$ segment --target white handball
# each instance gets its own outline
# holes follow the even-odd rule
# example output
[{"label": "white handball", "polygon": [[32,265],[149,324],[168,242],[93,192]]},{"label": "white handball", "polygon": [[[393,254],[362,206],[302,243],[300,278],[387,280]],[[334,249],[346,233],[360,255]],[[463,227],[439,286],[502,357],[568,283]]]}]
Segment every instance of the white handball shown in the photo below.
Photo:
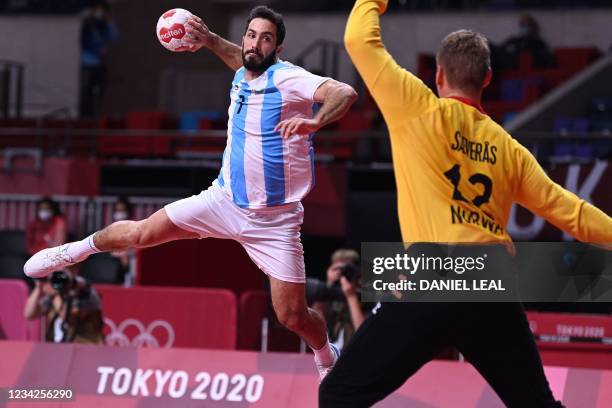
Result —
[{"label": "white handball", "polygon": [[192,13],[187,10],[179,8],[175,8],[167,11],[161,15],[157,23],[156,32],[158,39],[163,47],[173,52],[182,47],[189,47],[191,44],[185,41],[187,35],[186,31],[186,27],[187,20],[193,18]]}]

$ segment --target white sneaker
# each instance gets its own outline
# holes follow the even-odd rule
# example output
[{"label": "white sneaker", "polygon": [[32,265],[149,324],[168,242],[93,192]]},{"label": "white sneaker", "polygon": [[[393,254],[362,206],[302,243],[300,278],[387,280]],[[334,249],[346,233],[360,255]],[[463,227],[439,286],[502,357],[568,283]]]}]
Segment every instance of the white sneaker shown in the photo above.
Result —
[{"label": "white sneaker", "polygon": [[51,273],[64,268],[75,263],[77,263],[68,255],[67,250],[70,244],[65,244],[60,246],[44,249],[33,255],[24,265],[24,273],[31,278],[41,278],[50,275]]},{"label": "white sneaker", "polygon": [[316,364],[319,373],[320,379],[321,383],[325,377],[326,377],[328,373],[330,373],[338,359],[339,359],[340,353],[339,349],[334,345],[335,344],[330,343],[330,348],[332,349],[334,356],[333,362],[332,363],[328,365],[324,365],[317,363]]}]

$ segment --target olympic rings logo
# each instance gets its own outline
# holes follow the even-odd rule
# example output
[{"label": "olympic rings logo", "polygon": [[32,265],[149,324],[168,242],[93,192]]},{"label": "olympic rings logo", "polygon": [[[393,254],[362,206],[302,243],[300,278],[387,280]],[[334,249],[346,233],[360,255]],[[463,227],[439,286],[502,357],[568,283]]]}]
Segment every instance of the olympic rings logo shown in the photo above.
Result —
[{"label": "olympic rings logo", "polygon": [[[174,330],[171,324],[164,320],[154,320],[146,327],[142,322],[136,319],[130,318],[123,321],[117,326],[111,318],[105,317],[103,322],[110,328],[110,333],[106,336],[105,341],[107,345],[146,347],[155,348],[169,348],[173,345],[175,338]],[[155,329],[166,331],[166,339],[165,345],[161,345],[154,333]],[[132,326],[138,334],[131,339],[126,335],[125,330]]]}]

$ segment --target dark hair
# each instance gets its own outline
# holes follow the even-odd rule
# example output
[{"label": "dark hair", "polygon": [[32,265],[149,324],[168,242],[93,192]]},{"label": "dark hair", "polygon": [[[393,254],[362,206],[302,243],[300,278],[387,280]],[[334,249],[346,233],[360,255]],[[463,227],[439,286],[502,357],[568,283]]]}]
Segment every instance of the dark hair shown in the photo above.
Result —
[{"label": "dark hair", "polygon": [[133,213],[133,206],[125,196],[119,196],[117,200],[113,205],[113,209],[118,204],[123,204],[125,207],[129,217],[132,217]]},{"label": "dark hair", "polygon": [[54,216],[61,216],[62,214],[59,204],[48,196],[44,196],[38,201],[37,205],[37,209],[41,204],[45,203],[49,205]]},{"label": "dark hair", "polygon": [[487,39],[481,34],[470,30],[459,30],[449,34],[443,39],[437,54],[437,62],[444,70],[449,84],[453,87],[470,92],[477,92],[482,89],[485,77],[487,72],[490,67],[490,52]]},{"label": "dark hair", "polygon": [[249,25],[252,20],[256,18],[260,18],[265,19],[271,22],[275,25],[277,30],[276,37],[276,44],[277,46],[283,43],[285,36],[286,31],[285,26],[283,20],[283,16],[267,6],[261,5],[262,6],[257,6],[250,11],[246,24],[245,33],[248,29]]}]

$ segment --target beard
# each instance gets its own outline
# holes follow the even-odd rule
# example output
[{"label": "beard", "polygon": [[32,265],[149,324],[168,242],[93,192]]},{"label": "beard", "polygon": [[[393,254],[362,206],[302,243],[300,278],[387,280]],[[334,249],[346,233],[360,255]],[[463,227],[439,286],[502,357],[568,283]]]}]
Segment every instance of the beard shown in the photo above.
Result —
[{"label": "beard", "polygon": [[261,62],[257,62],[254,57],[250,57],[250,59],[247,59],[247,55],[251,55],[251,52],[245,52],[243,47],[242,54],[242,61],[245,68],[250,71],[261,73],[268,69],[272,65],[276,62],[276,50],[273,51],[268,55],[264,57],[257,51],[251,51],[261,58]]}]

